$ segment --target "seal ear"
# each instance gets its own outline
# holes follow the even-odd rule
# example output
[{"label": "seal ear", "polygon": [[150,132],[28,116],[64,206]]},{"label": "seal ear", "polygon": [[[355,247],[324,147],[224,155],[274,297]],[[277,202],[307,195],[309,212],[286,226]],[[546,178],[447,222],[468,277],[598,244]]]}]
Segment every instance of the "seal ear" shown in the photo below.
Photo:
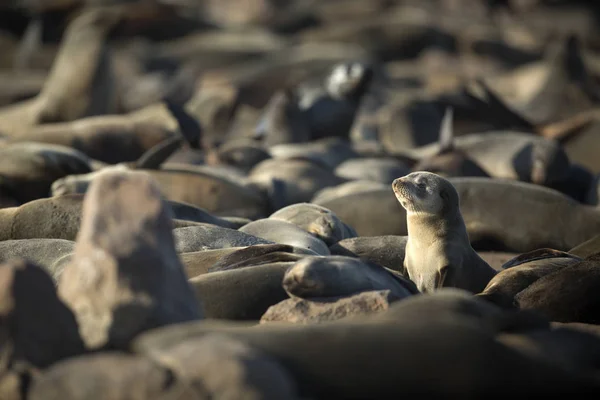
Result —
[{"label": "seal ear", "polygon": [[443,188],[442,188],[439,193],[440,196],[446,203],[449,199],[449,195],[447,189]]}]

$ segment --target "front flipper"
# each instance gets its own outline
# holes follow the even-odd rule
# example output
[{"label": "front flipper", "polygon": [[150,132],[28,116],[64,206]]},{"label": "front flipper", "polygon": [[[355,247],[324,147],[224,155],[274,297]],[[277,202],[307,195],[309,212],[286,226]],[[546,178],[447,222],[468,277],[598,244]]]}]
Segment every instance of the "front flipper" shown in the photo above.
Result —
[{"label": "front flipper", "polygon": [[435,287],[437,289],[441,288],[445,286],[449,271],[451,267],[448,263],[447,265],[445,265],[436,272]]}]

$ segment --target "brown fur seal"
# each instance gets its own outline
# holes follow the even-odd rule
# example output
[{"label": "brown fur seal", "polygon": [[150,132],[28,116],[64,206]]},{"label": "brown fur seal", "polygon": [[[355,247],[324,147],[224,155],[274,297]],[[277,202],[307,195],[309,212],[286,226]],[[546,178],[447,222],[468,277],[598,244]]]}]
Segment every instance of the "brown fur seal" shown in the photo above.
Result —
[{"label": "brown fur seal", "polygon": [[380,290],[390,290],[394,297],[402,299],[419,293],[413,282],[375,263],[344,256],[314,256],[302,259],[287,270],[283,278],[282,285],[290,297],[311,298],[338,297],[350,296],[362,292]]},{"label": "brown fur seal", "polygon": [[133,161],[137,160],[150,149],[168,139],[178,137],[176,133],[178,126],[177,121],[164,103],[156,103],[136,111],[121,115],[106,115],[92,116],[71,121],[56,123],[48,123],[31,127],[16,137],[8,138],[8,143],[27,141],[61,145],[68,146],[80,151],[93,159],[107,163],[115,163]]},{"label": "brown fur seal", "polygon": [[438,175],[427,172],[415,172],[394,181],[392,186],[397,199],[407,212],[408,238],[404,265],[410,277],[421,291],[432,291],[440,287],[449,286],[460,288],[476,293],[481,292],[496,273],[471,247],[468,234],[459,207],[460,202],[458,193],[451,183]]},{"label": "brown fur seal", "polygon": [[504,264],[501,271],[492,279],[478,297],[486,300],[501,307],[511,308],[515,306],[515,299],[518,294],[524,291],[538,280],[548,275],[570,266],[581,261],[582,259],[571,254],[550,249],[539,249],[515,257]]},{"label": "brown fur seal", "polygon": [[561,322],[577,322],[595,324],[600,324],[600,297],[597,290],[600,279],[600,254],[595,254],[575,264],[567,266],[540,278],[515,296],[515,303],[521,310],[532,310],[542,315],[552,321]]},{"label": "brown fur seal", "polygon": [[56,180],[74,174],[82,174],[91,172],[90,161],[85,155],[74,149],[62,146],[31,142],[14,143],[0,149],[0,189],[4,194],[8,194],[20,204],[40,198],[48,197],[52,183]]},{"label": "brown fur seal", "polygon": [[34,98],[3,108],[0,112],[0,119],[2,123],[2,133],[11,136],[20,136],[38,124],[54,122],[72,121],[87,116],[115,112],[115,98],[113,80],[111,76],[106,41],[107,36],[121,20],[121,12],[115,8],[92,7],[85,9],[72,20],[68,27],[47,79],[40,93]]},{"label": "brown fur seal", "polygon": [[[79,194],[66,195],[40,199],[26,203],[18,207],[0,209],[0,240],[10,240],[40,238],[75,240],[81,221],[82,204],[84,196]],[[208,214],[187,204],[173,202],[169,201],[174,215],[173,224],[174,228],[200,225],[200,221],[207,222],[202,218]]]},{"label": "brown fur seal", "polygon": [[273,357],[293,372],[300,394],[306,398],[400,398],[408,393],[417,393],[426,398],[481,398],[490,393],[507,397],[518,387],[520,393],[532,396],[553,393],[598,393],[598,382],[587,374],[573,373],[524,354],[496,341],[497,326],[511,316],[506,312],[496,312],[471,297],[439,298],[437,302],[432,302],[439,294],[415,296],[395,303],[389,310],[356,320],[345,320],[314,324],[264,324],[250,328],[245,322],[206,321],[175,325],[145,333],[137,337],[131,348],[135,353],[152,354],[177,344],[215,332],[237,338]]}]

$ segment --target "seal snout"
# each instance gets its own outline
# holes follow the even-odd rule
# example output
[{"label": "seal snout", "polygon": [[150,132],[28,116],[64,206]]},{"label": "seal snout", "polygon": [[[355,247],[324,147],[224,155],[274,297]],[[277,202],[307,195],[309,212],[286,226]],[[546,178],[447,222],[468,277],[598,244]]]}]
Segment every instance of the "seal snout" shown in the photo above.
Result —
[{"label": "seal snout", "polygon": [[282,283],[284,289],[290,296],[301,297],[306,294],[321,291],[323,286],[319,277],[318,271],[310,263],[297,263],[288,270],[284,276]]},{"label": "seal snout", "polygon": [[403,207],[406,207],[411,201],[412,203],[412,198],[410,188],[411,182],[405,177],[395,179],[392,183],[392,187],[395,194],[397,198]]}]

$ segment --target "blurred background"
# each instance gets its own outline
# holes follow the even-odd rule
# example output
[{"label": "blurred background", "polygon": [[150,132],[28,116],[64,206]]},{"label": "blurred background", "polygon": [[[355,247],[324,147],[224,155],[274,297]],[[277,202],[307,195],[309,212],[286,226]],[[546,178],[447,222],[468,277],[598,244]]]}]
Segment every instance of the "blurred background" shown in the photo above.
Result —
[{"label": "blurred background", "polygon": [[[324,135],[346,137],[387,152],[436,142],[444,109],[451,104],[455,110],[455,134],[509,128],[533,131],[563,140],[567,153],[593,172],[600,171],[596,135],[572,135],[583,130],[596,131],[594,104],[600,95],[595,90],[600,74],[600,42],[598,18],[600,8],[595,1],[373,0],[119,0],[12,0],[0,4],[0,134],[13,140],[59,141],[40,134],[32,136],[30,128],[46,124],[67,122],[90,116],[134,113],[165,100],[185,108],[202,125],[204,149],[214,148],[232,140],[256,139],[257,130],[267,105],[275,93],[294,88],[304,103],[310,103],[309,88],[322,86],[326,76],[337,63],[358,62],[369,66],[374,73],[348,129]],[[137,160],[146,148],[115,157],[105,155],[110,148],[106,140],[93,146],[105,146],[101,156],[74,141],[70,145],[101,161],[110,163]],[[515,115],[508,114],[484,97],[474,83],[480,78]],[[23,110],[23,103],[44,96],[44,105]],[[188,163],[206,163],[203,153],[185,159]],[[268,145],[287,141],[276,135],[266,139]],[[59,66],[57,61],[60,48],[64,47],[63,63]]]}]

